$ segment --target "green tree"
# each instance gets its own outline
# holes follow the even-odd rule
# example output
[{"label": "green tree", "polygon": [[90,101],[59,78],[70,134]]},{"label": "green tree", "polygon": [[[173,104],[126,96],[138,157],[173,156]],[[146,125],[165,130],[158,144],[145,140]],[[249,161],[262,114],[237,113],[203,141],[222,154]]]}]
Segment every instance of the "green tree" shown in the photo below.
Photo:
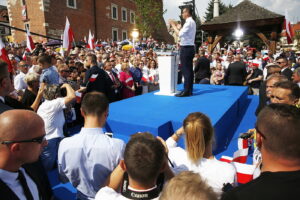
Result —
[{"label": "green tree", "polygon": [[[207,21],[211,21],[209,20],[213,19],[214,2],[214,1],[215,0],[210,0],[210,1],[206,10],[205,15],[205,20]],[[221,15],[226,12],[233,7],[230,3],[227,7],[221,0],[220,0],[219,9],[220,14],[219,12],[220,16]]]},{"label": "green tree", "polygon": [[166,11],[163,11],[162,1],[160,0],[134,0],[137,9],[137,13],[135,17],[136,25],[138,29],[142,35],[143,36],[147,37],[151,35],[157,31],[161,28],[163,24],[162,17],[165,12]]}]

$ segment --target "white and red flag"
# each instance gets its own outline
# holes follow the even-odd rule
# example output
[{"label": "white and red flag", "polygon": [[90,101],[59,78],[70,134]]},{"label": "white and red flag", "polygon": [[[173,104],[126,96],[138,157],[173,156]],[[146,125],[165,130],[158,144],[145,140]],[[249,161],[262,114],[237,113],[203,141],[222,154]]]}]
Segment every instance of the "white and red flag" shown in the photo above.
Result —
[{"label": "white and red flag", "polygon": [[93,34],[92,36],[90,29],[89,31],[88,46],[88,48],[93,49],[95,48],[95,40]]},{"label": "white and red flag", "polygon": [[68,51],[70,50],[72,46],[72,42],[74,41],[74,35],[69,22],[68,18],[66,18],[65,31],[64,29],[63,40],[63,48],[67,49]]},{"label": "white and red flag", "polygon": [[30,29],[26,29],[26,35],[27,45],[26,50],[30,52],[32,52],[34,50],[35,46],[29,30]]},{"label": "white and red flag", "polygon": [[287,9],[285,12],[285,27],[287,39],[288,44],[294,43],[293,42],[294,33],[293,31],[290,20],[289,19]]},{"label": "white and red flag", "polygon": [[0,59],[1,59],[8,64],[8,70],[10,73],[13,72],[13,68],[10,59],[9,61],[7,50],[5,49],[5,45],[2,40],[2,38],[0,38]]},{"label": "white and red flag", "polygon": [[93,82],[97,79],[98,75],[99,74],[92,74],[90,78],[89,77],[89,82]]}]

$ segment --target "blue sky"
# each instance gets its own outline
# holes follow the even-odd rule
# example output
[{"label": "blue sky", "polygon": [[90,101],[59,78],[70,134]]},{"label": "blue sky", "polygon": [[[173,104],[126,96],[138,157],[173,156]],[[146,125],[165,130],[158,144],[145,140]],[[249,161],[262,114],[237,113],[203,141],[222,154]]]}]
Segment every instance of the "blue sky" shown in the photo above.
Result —
[{"label": "blue sky", "polygon": [[[300,11],[299,13],[300,5],[300,0],[250,0],[254,3],[267,9],[280,14],[284,15],[286,9],[289,13],[289,17],[291,21],[295,23],[300,20]],[[164,16],[165,19],[178,19],[178,17],[180,13],[178,6],[182,4],[182,2],[187,1],[191,1],[189,0],[163,0],[164,2],[164,6],[167,11]],[[208,3],[211,0],[195,0],[197,9],[200,16],[200,17],[204,16]],[[234,5],[234,6],[243,0],[220,0],[224,3],[228,5],[230,3]]]}]

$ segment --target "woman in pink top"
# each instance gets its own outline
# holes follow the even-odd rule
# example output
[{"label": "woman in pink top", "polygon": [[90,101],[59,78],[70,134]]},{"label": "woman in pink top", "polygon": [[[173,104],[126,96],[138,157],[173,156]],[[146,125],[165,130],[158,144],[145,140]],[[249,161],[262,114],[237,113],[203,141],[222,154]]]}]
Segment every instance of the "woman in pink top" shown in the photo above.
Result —
[{"label": "woman in pink top", "polygon": [[130,98],[131,97],[135,96],[135,92],[134,83],[132,76],[129,71],[129,67],[128,63],[122,63],[121,68],[121,72],[119,76],[120,76],[119,78],[123,86],[122,91],[122,99]]}]

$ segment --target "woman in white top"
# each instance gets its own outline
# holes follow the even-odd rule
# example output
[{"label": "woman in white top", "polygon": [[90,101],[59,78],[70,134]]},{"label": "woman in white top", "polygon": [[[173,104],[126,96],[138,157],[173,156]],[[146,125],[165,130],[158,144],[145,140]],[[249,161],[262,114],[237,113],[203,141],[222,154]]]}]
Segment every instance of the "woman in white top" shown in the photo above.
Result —
[{"label": "woman in white top", "polygon": [[[60,140],[64,137],[63,132],[63,128],[65,121],[64,113],[63,110],[70,104],[75,100],[75,92],[69,84],[63,84],[61,87],[57,85],[47,85],[44,91],[43,96],[45,100],[40,106],[37,113],[43,120],[45,124],[46,138],[48,144],[43,150],[41,156],[41,160],[46,170],[51,170],[55,166],[57,158],[58,147]],[[65,88],[67,93],[66,97],[61,97],[61,88]]]},{"label": "woman in white top", "polygon": [[[206,180],[207,184],[211,186],[216,193],[221,194],[225,183],[234,184],[235,181],[236,171],[233,165],[219,161],[215,158],[212,152],[212,147],[214,135],[213,132],[213,128],[210,119],[205,115],[199,112],[188,114],[184,121],[183,127],[176,131],[166,142],[169,149],[169,157],[174,166],[173,170],[175,174],[176,174],[182,171],[192,171],[200,174],[203,179]],[[177,147],[177,140],[185,133],[186,150],[179,147]]]},{"label": "woman in white top", "polygon": [[154,91],[159,90],[159,75],[158,68],[157,64],[155,60],[150,60],[149,65],[148,63],[149,75],[149,92],[150,92]]}]

